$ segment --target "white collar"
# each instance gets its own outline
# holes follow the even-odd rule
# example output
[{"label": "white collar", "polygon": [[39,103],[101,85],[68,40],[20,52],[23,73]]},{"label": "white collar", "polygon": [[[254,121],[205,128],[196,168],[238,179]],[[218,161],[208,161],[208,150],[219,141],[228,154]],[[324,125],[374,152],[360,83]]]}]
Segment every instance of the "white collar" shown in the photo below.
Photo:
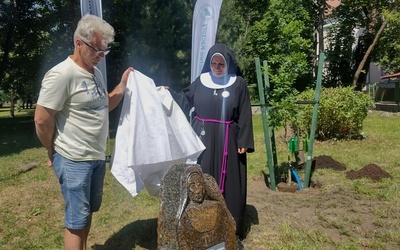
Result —
[{"label": "white collar", "polygon": [[227,78],[229,78],[229,79],[226,84],[222,84],[222,85],[214,83],[212,80],[210,72],[206,72],[208,73],[202,73],[200,76],[200,80],[202,84],[206,87],[213,89],[220,89],[231,86],[236,80],[237,77],[234,75],[228,75]]}]

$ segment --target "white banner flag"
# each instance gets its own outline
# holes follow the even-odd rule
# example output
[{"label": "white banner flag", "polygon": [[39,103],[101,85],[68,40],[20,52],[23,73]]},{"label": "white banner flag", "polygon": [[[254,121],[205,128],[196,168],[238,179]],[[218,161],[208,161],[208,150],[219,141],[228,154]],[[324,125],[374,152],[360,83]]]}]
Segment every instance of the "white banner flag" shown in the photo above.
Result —
[{"label": "white banner flag", "polygon": [[218,24],[219,15],[222,3],[222,0],[197,0],[195,7],[193,16],[192,39],[192,47],[191,70],[191,82],[193,82],[200,74],[203,67],[206,56],[208,51],[211,46],[215,44],[216,35]]},{"label": "white banner flag", "polygon": [[89,13],[90,14],[98,16],[101,18],[102,18],[102,7],[101,0],[80,0],[81,8],[81,15],[84,16],[84,15]]},{"label": "white banner flag", "polygon": [[[101,0],[80,0],[81,10],[81,15],[83,16],[86,14],[90,14],[95,15],[101,18],[102,18],[102,5]],[[107,86],[106,62],[106,58],[102,59],[104,60],[100,60],[99,64],[97,66],[100,70],[102,73],[104,80],[104,81]]]}]

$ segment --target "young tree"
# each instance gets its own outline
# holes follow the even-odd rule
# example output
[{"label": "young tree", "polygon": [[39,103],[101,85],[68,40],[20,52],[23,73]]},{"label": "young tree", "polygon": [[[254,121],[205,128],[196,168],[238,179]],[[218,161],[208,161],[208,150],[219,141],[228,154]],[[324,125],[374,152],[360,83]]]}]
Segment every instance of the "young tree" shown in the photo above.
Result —
[{"label": "young tree", "polygon": [[249,37],[244,50],[247,57],[252,59],[251,65],[246,65],[248,69],[252,69],[252,76],[248,77],[251,83],[256,83],[255,74],[254,58],[258,57],[262,60],[267,60],[269,65],[268,69],[272,92],[272,99],[270,104],[275,108],[273,114],[276,127],[282,125],[288,119],[294,115],[291,112],[295,97],[298,91],[313,85],[312,77],[313,71],[313,67],[312,63],[314,54],[313,45],[313,39],[314,23],[308,7],[312,5],[312,1],[304,1],[298,0],[292,1],[272,0],[269,7],[261,21],[257,22],[251,27]]}]

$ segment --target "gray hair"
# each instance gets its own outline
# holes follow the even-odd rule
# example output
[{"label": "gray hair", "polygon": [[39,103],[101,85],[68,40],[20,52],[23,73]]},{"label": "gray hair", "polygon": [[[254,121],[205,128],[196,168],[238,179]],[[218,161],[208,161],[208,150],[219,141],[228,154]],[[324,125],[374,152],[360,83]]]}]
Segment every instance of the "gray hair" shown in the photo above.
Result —
[{"label": "gray hair", "polygon": [[78,23],[77,27],[74,34],[74,42],[78,37],[87,41],[84,42],[88,42],[92,40],[93,36],[97,35],[101,35],[102,39],[101,43],[103,46],[107,46],[114,41],[115,32],[113,27],[108,23],[99,17],[91,14],[87,14],[82,17]]}]

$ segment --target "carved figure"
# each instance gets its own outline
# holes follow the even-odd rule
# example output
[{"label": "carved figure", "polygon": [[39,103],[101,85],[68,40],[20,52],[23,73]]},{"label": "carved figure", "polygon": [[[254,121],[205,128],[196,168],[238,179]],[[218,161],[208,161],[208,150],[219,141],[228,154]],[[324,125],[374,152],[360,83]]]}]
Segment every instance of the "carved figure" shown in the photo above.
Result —
[{"label": "carved figure", "polygon": [[211,175],[203,174],[200,165],[188,165],[184,170],[181,177],[181,195],[179,208],[176,216],[178,221],[177,229],[178,237],[178,244],[179,248],[184,250],[188,249],[207,249],[214,246],[225,246],[225,249],[230,250],[237,249],[237,243],[235,234],[236,228],[235,222],[227,207],[223,197],[215,180]]}]

